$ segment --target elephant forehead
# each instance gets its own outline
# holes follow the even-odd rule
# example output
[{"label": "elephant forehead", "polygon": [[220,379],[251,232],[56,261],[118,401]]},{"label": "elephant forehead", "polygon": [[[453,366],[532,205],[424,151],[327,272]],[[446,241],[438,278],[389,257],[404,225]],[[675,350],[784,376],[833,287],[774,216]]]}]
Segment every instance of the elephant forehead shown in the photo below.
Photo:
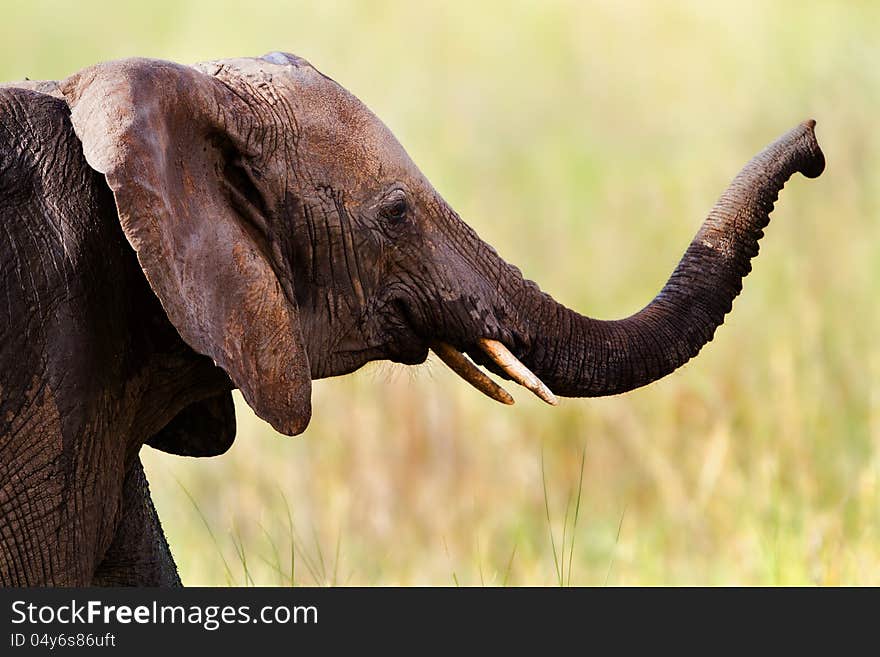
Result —
[{"label": "elephant forehead", "polygon": [[245,85],[250,93],[260,99],[256,111],[263,114],[262,119],[293,133],[299,162],[314,174],[322,173],[333,178],[342,177],[350,184],[371,183],[384,179],[421,178],[421,174],[387,126],[357,98],[303,59],[284,53],[272,53],[262,58],[229,59],[197,65],[200,70],[223,80],[231,86]]},{"label": "elephant forehead", "polygon": [[385,124],[358,99],[336,83],[318,74],[306,76],[292,91],[292,102],[302,156],[317,164],[321,164],[329,171],[352,179],[363,178],[374,180],[386,177],[398,178],[418,173],[416,168],[406,152]]},{"label": "elephant forehead", "polygon": [[305,98],[299,136],[300,156],[306,159],[309,164],[319,165],[327,171],[353,180],[361,178],[371,180],[408,177],[418,172],[406,152],[387,127],[356,99],[337,97],[325,105],[322,98]]}]

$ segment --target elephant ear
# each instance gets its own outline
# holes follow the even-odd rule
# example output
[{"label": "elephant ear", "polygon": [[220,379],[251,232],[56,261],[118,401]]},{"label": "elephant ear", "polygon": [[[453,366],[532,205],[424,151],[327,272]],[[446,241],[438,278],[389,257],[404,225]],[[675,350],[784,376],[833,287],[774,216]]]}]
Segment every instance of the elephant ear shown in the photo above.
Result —
[{"label": "elephant ear", "polygon": [[236,427],[234,403],[229,392],[188,405],[159,432],[147,440],[146,444],[161,451],[182,456],[203,457],[217,456],[226,452],[234,442]]},{"label": "elephant ear", "polygon": [[72,123],[90,166],[104,175],[115,196],[120,223],[151,286],[182,338],[197,352],[211,357],[230,377],[254,411],[280,432],[293,436],[306,428],[311,414],[311,380],[296,300],[288,277],[279,278],[272,265],[272,251],[266,231],[268,206],[256,183],[261,181],[248,145],[260,134],[259,115],[231,85],[192,68],[156,60],[130,59],[87,68],[59,85],[71,111]]}]

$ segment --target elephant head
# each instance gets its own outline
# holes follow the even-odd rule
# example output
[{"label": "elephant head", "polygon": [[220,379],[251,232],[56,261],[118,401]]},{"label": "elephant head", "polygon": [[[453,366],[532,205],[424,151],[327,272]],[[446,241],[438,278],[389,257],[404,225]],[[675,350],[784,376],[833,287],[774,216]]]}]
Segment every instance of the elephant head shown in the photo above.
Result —
[{"label": "elephant head", "polygon": [[617,394],[648,384],[680,367],[711,339],[738,294],[781,188],[796,171],[813,178],[822,172],[825,162],[809,120],[788,132],[749,162],[714,206],[663,289],[645,308],[627,319],[600,322],[555,302],[477,236],[430,184],[384,124],[346,90],[298,57],[276,52],[260,58],[233,59],[188,66],[136,58],[90,67],[59,84],[89,165],[104,175],[114,194],[121,225],[152,288],[181,337],[197,352],[212,357],[256,412],[282,434],[301,433],[309,423],[311,379],[346,374],[377,358],[413,365],[425,361],[430,347],[461,376],[501,402],[513,400],[474,363],[526,386],[553,404],[556,396],[582,397]]}]

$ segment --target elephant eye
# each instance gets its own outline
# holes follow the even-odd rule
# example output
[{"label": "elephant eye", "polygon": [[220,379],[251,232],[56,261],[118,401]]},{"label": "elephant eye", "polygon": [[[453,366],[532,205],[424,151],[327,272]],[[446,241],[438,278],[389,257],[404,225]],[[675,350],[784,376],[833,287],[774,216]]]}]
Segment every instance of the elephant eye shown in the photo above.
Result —
[{"label": "elephant eye", "polygon": [[389,199],[383,207],[381,211],[381,216],[392,224],[399,224],[405,221],[407,217],[409,209],[406,198],[401,193]]}]

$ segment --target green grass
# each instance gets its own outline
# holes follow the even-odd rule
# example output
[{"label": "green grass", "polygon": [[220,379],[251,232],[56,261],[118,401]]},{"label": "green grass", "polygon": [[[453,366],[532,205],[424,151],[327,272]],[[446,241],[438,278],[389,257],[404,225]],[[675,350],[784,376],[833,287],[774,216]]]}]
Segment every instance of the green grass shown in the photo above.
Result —
[{"label": "green grass", "polygon": [[[571,581],[572,563],[580,509],[583,486],[583,478],[586,455],[586,448],[583,449],[580,471],[576,493],[572,490],[566,498],[565,510],[563,514],[563,525],[559,551],[557,552],[556,542],[550,512],[543,453],[541,455],[541,471],[546,515],[549,537],[557,580],[560,587],[570,585]],[[568,562],[566,571],[566,534],[568,530],[569,518],[571,523],[570,543],[568,547]],[[569,512],[573,498],[575,503],[574,510],[570,516]]]},{"label": "green grass", "polygon": [[880,354],[877,303],[880,293],[880,67],[880,4],[868,2],[828,3],[411,2],[229,4],[159,0],[143,4],[24,2],[4,9],[3,78],[60,77],[100,60],[143,54],[186,62],[284,49],[301,54],[364,100],[385,120],[436,187],[477,231],[557,298],[591,315],[610,318],[636,311],[658,291],[715,199],[743,164],[764,145],[803,119],[814,116],[829,168],[818,181],[796,178],[786,186],[735,311],[696,360],[662,381],[623,397],[567,401],[551,410],[516,390],[517,406],[505,409],[475,393],[437,362],[411,369],[376,364],[353,376],[315,383],[313,423],[299,439],[280,438],[239,402],[239,436],[228,455],[203,461],[144,451],[144,458],[156,503],[185,582],[192,584],[462,584],[554,585],[565,584],[880,584]]}]

